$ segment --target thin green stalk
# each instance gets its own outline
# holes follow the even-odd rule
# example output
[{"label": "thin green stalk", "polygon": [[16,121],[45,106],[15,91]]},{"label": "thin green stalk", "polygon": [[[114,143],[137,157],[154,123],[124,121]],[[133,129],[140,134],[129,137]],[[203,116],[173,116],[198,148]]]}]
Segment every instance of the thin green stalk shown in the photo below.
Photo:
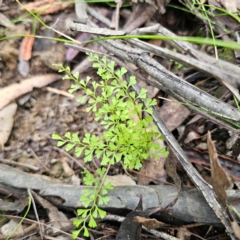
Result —
[{"label": "thin green stalk", "polygon": [[[203,44],[212,45],[220,47],[225,47],[237,50],[240,50],[240,44],[239,44],[235,42],[218,40],[214,39],[196,37],[192,37],[174,36],[176,37],[153,35],[130,35],[126,36],[117,36],[103,37],[91,40],[82,43],[87,43],[101,41],[105,40],[124,39],[138,38],[139,39],[149,39],[170,40],[177,40],[190,42],[198,44]],[[50,27],[43,22],[36,14],[25,8],[24,7],[19,1],[20,0],[16,0],[18,4],[22,7],[31,15],[45,27],[52,30],[58,34],[68,39],[69,40],[65,40],[60,38],[48,38],[50,39],[54,39],[58,41],[72,43],[77,44],[81,44],[80,42],[72,38],[57,30],[52,27]],[[7,36],[7,37],[0,38],[0,40],[4,40],[13,37],[22,36],[24,36],[20,34],[20,35]],[[87,2],[102,2],[104,1],[94,0],[87,0]],[[230,16],[232,16],[239,21],[239,17],[238,19],[234,14],[229,13]],[[112,3],[112,0],[107,1]],[[224,10],[221,11],[225,12]],[[205,5],[208,6],[210,5]]]},{"label": "thin green stalk", "polygon": [[210,18],[209,18],[206,10],[204,5],[201,5],[203,16],[204,14],[206,18],[209,25],[210,32],[214,43],[213,46],[214,46],[216,59],[218,60],[218,53],[217,48],[215,42],[216,41],[212,25]]},{"label": "thin green stalk", "polygon": [[240,220],[240,214],[238,210],[232,205],[228,205],[228,208],[235,213],[238,217]]},{"label": "thin green stalk", "polygon": [[29,14],[33,16],[34,18],[35,19],[45,27],[53,31],[62,36],[63,36],[68,39],[72,41],[72,43],[80,44],[82,43],[78,41],[59,31],[55,29],[52,27],[50,27],[43,22],[36,14],[29,10],[21,4],[19,0],[16,0],[19,5],[26,10]]},{"label": "thin green stalk", "polygon": [[2,41],[13,38],[25,37],[29,37],[43,39],[47,39],[54,40],[60,42],[75,44],[73,43],[79,43],[79,42],[66,39],[63,38],[51,37],[37,35],[25,34],[17,34],[15,35],[11,35],[5,36],[0,38],[0,41]]},{"label": "thin green stalk", "polygon": [[28,214],[31,206],[31,197],[29,193],[29,188],[28,191],[28,207],[22,219],[21,220],[12,232],[8,237],[6,240],[9,240],[13,235],[22,223]]},{"label": "thin green stalk", "polygon": [[193,37],[175,36],[173,37],[161,35],[128,35],[126,36],[118,36],[102,37],[83,42],[82,43],[82,44],[86,44],[88,43],[102,41],[107,40],[126,39],[135,39],[133,38],[142,39],[148,39],[167,40],[176,40],[189,42],[199,44],[215,45],[219,47],[224,47],[237,50],[240,50],[240,44],[230,41],[224,41],[215,39],[213,42],[213,40],[209,38]]},{"label": "thin green stalk", "polygon": [[240,108],[238,100],[235,95],[233,95],[234,99],[236,105],[238,110],[240,110]]},{"label": "thin green stalk", "polygon": [[[211,8],[213,8],[224,13],[226,14],[224,15],[228,15],[230,16],[235,20],[238,22],[240,22],[240,18],[238,17],[237,13],[239,13],[238,11],[236,14],[229,12],[226,10],[222,8],[217,7],[213,5],[203,4],[205,6]],[[220,16],[218,15],[213,15],[216,16]]]}]

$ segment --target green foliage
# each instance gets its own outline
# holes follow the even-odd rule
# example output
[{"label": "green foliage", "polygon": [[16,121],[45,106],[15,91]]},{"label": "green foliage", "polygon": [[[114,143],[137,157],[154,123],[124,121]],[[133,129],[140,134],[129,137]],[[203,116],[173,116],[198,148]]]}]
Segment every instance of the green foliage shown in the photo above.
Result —
[{"label": "green foliage", "polygon": [[[135,92],[129,90],[132,85],[136,83],[135,77],[131,76],[129,82],[123,81],[123,76],[128,71],[124,68],[115,71],[114,67],[115,61],[108,62],[105,56],[101,59],[96,55],[89,54],[89,60],[93,63],[93,67],[98,69],[97,74],[103,79],[98,83],[91,80],[90,76],[85,80],[78,80],[78,74],[72,75],[69,67],[64,68],[61,64],[59,72],[65,71],[67,74],[62,79],[70,79],[74,81],[69,90],[70,94],[79,89],[85,90],[85,95],[77,100],[80,103],[84,102],[85,98],[89,98],[88,102],[90,106],[86,110],[87,112],[92,111],[95,113],[95,120],[100,122],[105,130],[102,137],[97,136],[86,133],[81,142],[76,134],[66,133],[63,138],[56,134],[53,134],[52,138],[58,140],[58,146],[66,145],[65,150],[68,151],[74,148],[77,158],[83,153],[85,162],[91,161],[94,155],[101,159],[101,165],[113,164],[122,160],[125,168],[131,168],[140,169],[143,161],[151,157],[157,157],[159,153],[167,156],[167,151],[160,148],[159,144],[155,143],[154,140],[163,139],[160,135],[156,127],[152,127],[153,120],[151,116],[143,117],[143,112],[152,114],[152,106],[156,106],[156,100],[152,99],[146,98],[147,89],[142,89],[137,97]],[[138,99],[146,99],[146,106],[144,106]]]},{"label": "green foliage", "polygon": [[[94,175],[90,173],[85,169],[83,173],[85,175],[83,179],[84,184],[93,188],[84,189],[84,194],[80,197],[80,201],[82,202],[85,209],[78,209],[77,213],[80,218],[73,221],[73,224],[80,229],[73,231],[72,235],[75,240],[79,234],[79,233],[83,231],[84,236],[89,237],[89,232],[87,228],[87,221],[90,228],[95,228],[97,225],[96,218],[100,217],[102,219],[106,216],[106,212],[98,207],[98,205],[108,204],[109,198],[105,196],[108,192],[108,191],[114,189],[110,182],[106,183],[103,179],[106,172],[106,168],[100,168],[96,171],[99,177],[98,179],[95,179]],[[90,209],[88,207],[91,205]]]},{"label": "green foliage", "polygon": [[[130,77],[128,82],[122,79],[127,72],[126,68],[115,69],[115,61],[109,62],[105,56],[101,59],[96,55],[89,53],[89,60],[93,63],[92,67],[97,68],[97,74],[103,79],[99,82],[93,81],[88,77],[84,80],[79,80],[79,74],[71,74],[70,68],[59,65],[60,69],[59,72],[67,72],[63,79],[70,79],[75,83],[70,86],[69,92],[72,93],[80,89],[84,90],[85,95],[78,99],[78,102],[83,103],[87,97],[89,106],[86,109],[87,112],[92,111],[95,115],[95,120],[99,122],[103,127],[104,131],[102,136],[96,136],[87,132],[81,141],[77,134],[68,132],[62,137],[57,134],[53,134],[52,138],[58,141],[58,147],[65,146],[65,150],[69,151],[73,149],[77,157],[84,156],[84,162],[91,162],[94,156],[101,160],[101,166],[112,165],[122,160],[124,168],[131,168],[140,169],[144,161],[150,158],[159,158],[159,153],[167,156],[168,152],[155,141],[163,138],[159,133],[157,127],[153,126],[153,118],[149,115],[153,111],[152,107],[156,105],[156,99],[151,99],[146,97],[147,90],[142,88],[139,95],[129,89],[135,84],[136,80],[134,76]],[[104,185],[104,175],[106,168],[96,170],[100,180],[96,180],[93,175],[84,170],[84,183],[89,186],[94,186],[86,190],[80,200],[86,209],[82,209],[78,210],[78,214],[81,218],[73,223],[78,227],[83,226],[78,230],[72,233],[75,238],[81,231],[84,231],[84,235],[88,236],[88,231],[86,227],[86,222],[89,221],[88,226],[92,228],[96,226],[95,218],[98,216],[102,217],[106,214],[103,210],[99,209],[97,205],[107,203],[108,198],[103,196],[113,187],[109,185]],[[145,99],[145,107],[140,99]],[[91,208],[87,207],[92,204]]]}]

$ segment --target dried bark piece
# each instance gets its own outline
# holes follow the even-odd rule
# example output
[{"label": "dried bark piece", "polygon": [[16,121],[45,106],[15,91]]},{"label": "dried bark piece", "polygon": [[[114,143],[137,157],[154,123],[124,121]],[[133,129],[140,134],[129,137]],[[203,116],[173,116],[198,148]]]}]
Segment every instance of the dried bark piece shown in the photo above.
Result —
[{"label": "dried bark piece", "polygon": [[158,111],[160,115],[170,131],[172,131],[181,125],[184,120],[189,116],[190,112],[184,105],[176,101],[172,98],[170,98],[170,101],[168,101],[164,102],[163,106]]}]

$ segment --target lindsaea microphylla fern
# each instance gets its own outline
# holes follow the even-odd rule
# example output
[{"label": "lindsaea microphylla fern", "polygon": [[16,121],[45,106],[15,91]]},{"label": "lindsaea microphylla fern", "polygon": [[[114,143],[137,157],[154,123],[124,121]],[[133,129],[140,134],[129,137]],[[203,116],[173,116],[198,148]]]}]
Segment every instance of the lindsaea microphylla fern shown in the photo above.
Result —
[{"label": "lindsaea microphylla fern", "polygon": [[[96,228],[97,224],[95,219],[99,217],[99,218],[103,219],[107,212],[103,210],[98,207],[100,205],[109,203],[109,198],[105,196],[108,192],[114,188],[110,182],[106,183],[105,179],[107,172],[105,167],[96,170],[99,178],[95,178],[93,174],[89,173],[85,168],[83,174],[84,174],[83,181],[85,185],[93,187],[94,188],[85,188],[84,193],[80,198],[80,200],[85,208],[86,209],[77,209],[77,213],[80,218],[73,221],[73,223],[78,229],[72,232],[73,239],[76,239],[79,234],[83,231],[83,235],[87,237],[89,236],[89,232],[87,228],[87,221],[88,223],[88,227],[92,228]],[[88,208],[90,205],[91,204],[91,208]]]},{"label": "lindsaea microphylla fern", "polygon": [[[168,153],[165,148],[161,148],[155,141],[163,138],[159,133],[157,127],[153,123],[152,117],[148,114],[152,114],[152,107],[156,105],[156,99],[151,99],[146,97],[147,90],[142,88],[139,95],[130,90],[132,85],[136,83],[135,77],[131,76],[128,82],[124,80],[124,76],[127,72],[126,68],[115,69],[115,62],[107,60],[105,56],[100,59],[96,54],[88,53],[90,62],[93,62],[93,68],[97,68],[97,74],[103,79],[99,82],[93,81],[88,77],[84,80],[79,80],[79,74],[71,74],[70,68],[59,65],[59,72],[67,72],[63,79],[69,79],[74,81],[69,90],[70,94],[79,89],[83,89],[85,93],[83,97],[76,100],[83,104],[87,96],[89,98],[88,102],[89,106],[85,110],[94,112],[95,118],[103,127],[104,130],[102,136],[97,136],[92,134],[86,133],[81,141],[77,134],[68,132],[62,137],[57,134],[53,134],[52,138],[58,141],[58,146],[65,146],[66,151],[74,150],[77,157],[84,155],[84,162],[91,162],[94,156],[101,160],[101,166],[112,165],[118,162],[122,161],[124,168],[131,168],[140,169],[144,161],[150,158],[159,158],[159,154],[167,155]],[[80,229],[84,230],[84,235],[88,236],[88,231],[86,227],[86,221],[89,221],[90,227],[95,226],[94,219],[97,215],[103,217],[105,213],[96,206],[102,203],[107,203],[108,199],[104,196],[105,202],[99,201],[113,186],[95,183],[94,190],[86,191],[80,200],[88,204],[83,205],[86,207],[93,203],[94,208],[90,210],[82,209],[77,213],[82,216],[81,224],[85,227]],[[83,182],[89,186],[93,186],[95,181],[93,176],[90,177],[89,173],[85,169],[84,173],[86,177],[93,180]],[[103,167],[98,173],[100,182],[103,176],[102,171],[107,171]],[[145,107],[140,99],[145,99]],[[101,186],[101,190],[97,188]]]}]

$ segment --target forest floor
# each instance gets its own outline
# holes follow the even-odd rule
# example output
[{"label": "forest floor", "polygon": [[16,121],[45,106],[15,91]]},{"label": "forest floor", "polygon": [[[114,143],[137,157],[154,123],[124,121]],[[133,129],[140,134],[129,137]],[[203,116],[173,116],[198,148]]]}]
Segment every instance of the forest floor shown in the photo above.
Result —
[{"label": "forest floor", "polygon": [[[94,229],[88,228],[92,239],[236,239],[238,228],[235,224],[240,210],[238,189],[240,185],[239,143],[240,114],[238,115],[239,90],[240,82],[238,78],[239,49],[216,42],[215,46],[204,42],[204,38],[230,41],[237,46],[239,19],[237,14],[231,14],[239,7],[235,1],[220,1],[208,0],[204,5],[190,1],[171,0],[129,3],[122,6],[118,15],[115,2],[89,2],[85,13],[81,2],[67,2],[63,0],[22,1],[20,6],[15,0],[2,1],[0,8],[1,37],[0,46],[0,221],[0,239],[72,239],[72,232],[75,228],[71,220],[77,217],[77,209],[82,206],[79,201],[81,189],[76,187],[83,185],[83,171],[85,167],[96,176],[96,169],[100,167],[102,159],[94,156],[91,162],[84,161],[84,156],[76,157],[73,149],[67,152],[52,138],[52,134],[63,136],[68,132],[75,133],[82,140],[87,133],[102,136],[105,129],[95,118],[94,112],[88,110],[88,97],[83,103],[76,100],[84,96],[84,90],[68,92],[73,82],[69,80],[61,80],[64,74],[58,73],[59,68],[52,64],[59,64],[70,67],[73,73],[80,72],[80,79],[86,79],[89,75],[92,81],[101,82],[101,78],[88,60],[86,52],[98,53],[100,57],[106,55],[111,61],[115,57],[129,69],[131,75],[135,73],[139,87],[147,89],[147,97],[156,100],[155,110],[164,122],[169,132],[162,133],[166,141],[158,140],[158,144],[169,152],[168,156],[160,155],[152,156],[144,162],[140,170],[124,168],[124,160],[110,166],[108,170],[109,180],[115,188],[110,196],[110,203],[102,207],[108,214]],[[172,57],[141,48],[126,39],[117,41],[132,61],[120,57],[99,42],[92,42],[85,44],[77,44],[73,41],[85,42],[100,36],[111,36],[109,29],[118,34],[123,31],[125,35],[165,35],[170,39],[146,39],[140,40],[156,48],[171,50]],[[166,72],[162,77],[141,67],[139,62],[147,52]],[[234,215],[230,210],[226,211],[228,215],[220,219],[216,209],[209,204],[208,191],[200,189],[206,182],[209,195],[213,192],[208,184],[213,186],[220,211],[231,205],[238,214]],[[80,32],[69,29],[66,19],[73,19],[83,25],[88,20],[96,24],[100,31],[100,35],[92,29]],[[176,36],[201,37],[200,41],[194,44],[171,39],[170,32]],[[175,81],[187,82],[186,89],[184,84],[171,88],[164,81],[164,76]],[[194,102],[195,98],[206,93],[211,95],[209,109],[204,99]],[[24,221],[11,238],[7,238],[22,219]],[[155,194],[158,190],[155,186],[169,187],[166,191]],[[231,187],[235,191],[227,194],[231,199],[227,202],[225,190]],[[186,167],[180,160],[187,156],[190,168]],[[155,34],[143,27],[157,26]],[[136,49],[142,52],[134,60],[135,55],[130,53]],[[26,9],[38,16],[44,24],[40,23],[37,18],[27,12]],[[188,91],[188,86],[193,86],[193,98]],[[122,217],[126,217],[127,223],[121,225]],[[153,231],[140,230],[142,225]],[[85,239],[82,232],[77,239]],[[172,137],[177,140],[177,145],[171,141]],[[203,62],[204,56],[212,58]],[[24,216],[29,206],[28,215]],[[155,199],[160,205],[154,204]]]}]

